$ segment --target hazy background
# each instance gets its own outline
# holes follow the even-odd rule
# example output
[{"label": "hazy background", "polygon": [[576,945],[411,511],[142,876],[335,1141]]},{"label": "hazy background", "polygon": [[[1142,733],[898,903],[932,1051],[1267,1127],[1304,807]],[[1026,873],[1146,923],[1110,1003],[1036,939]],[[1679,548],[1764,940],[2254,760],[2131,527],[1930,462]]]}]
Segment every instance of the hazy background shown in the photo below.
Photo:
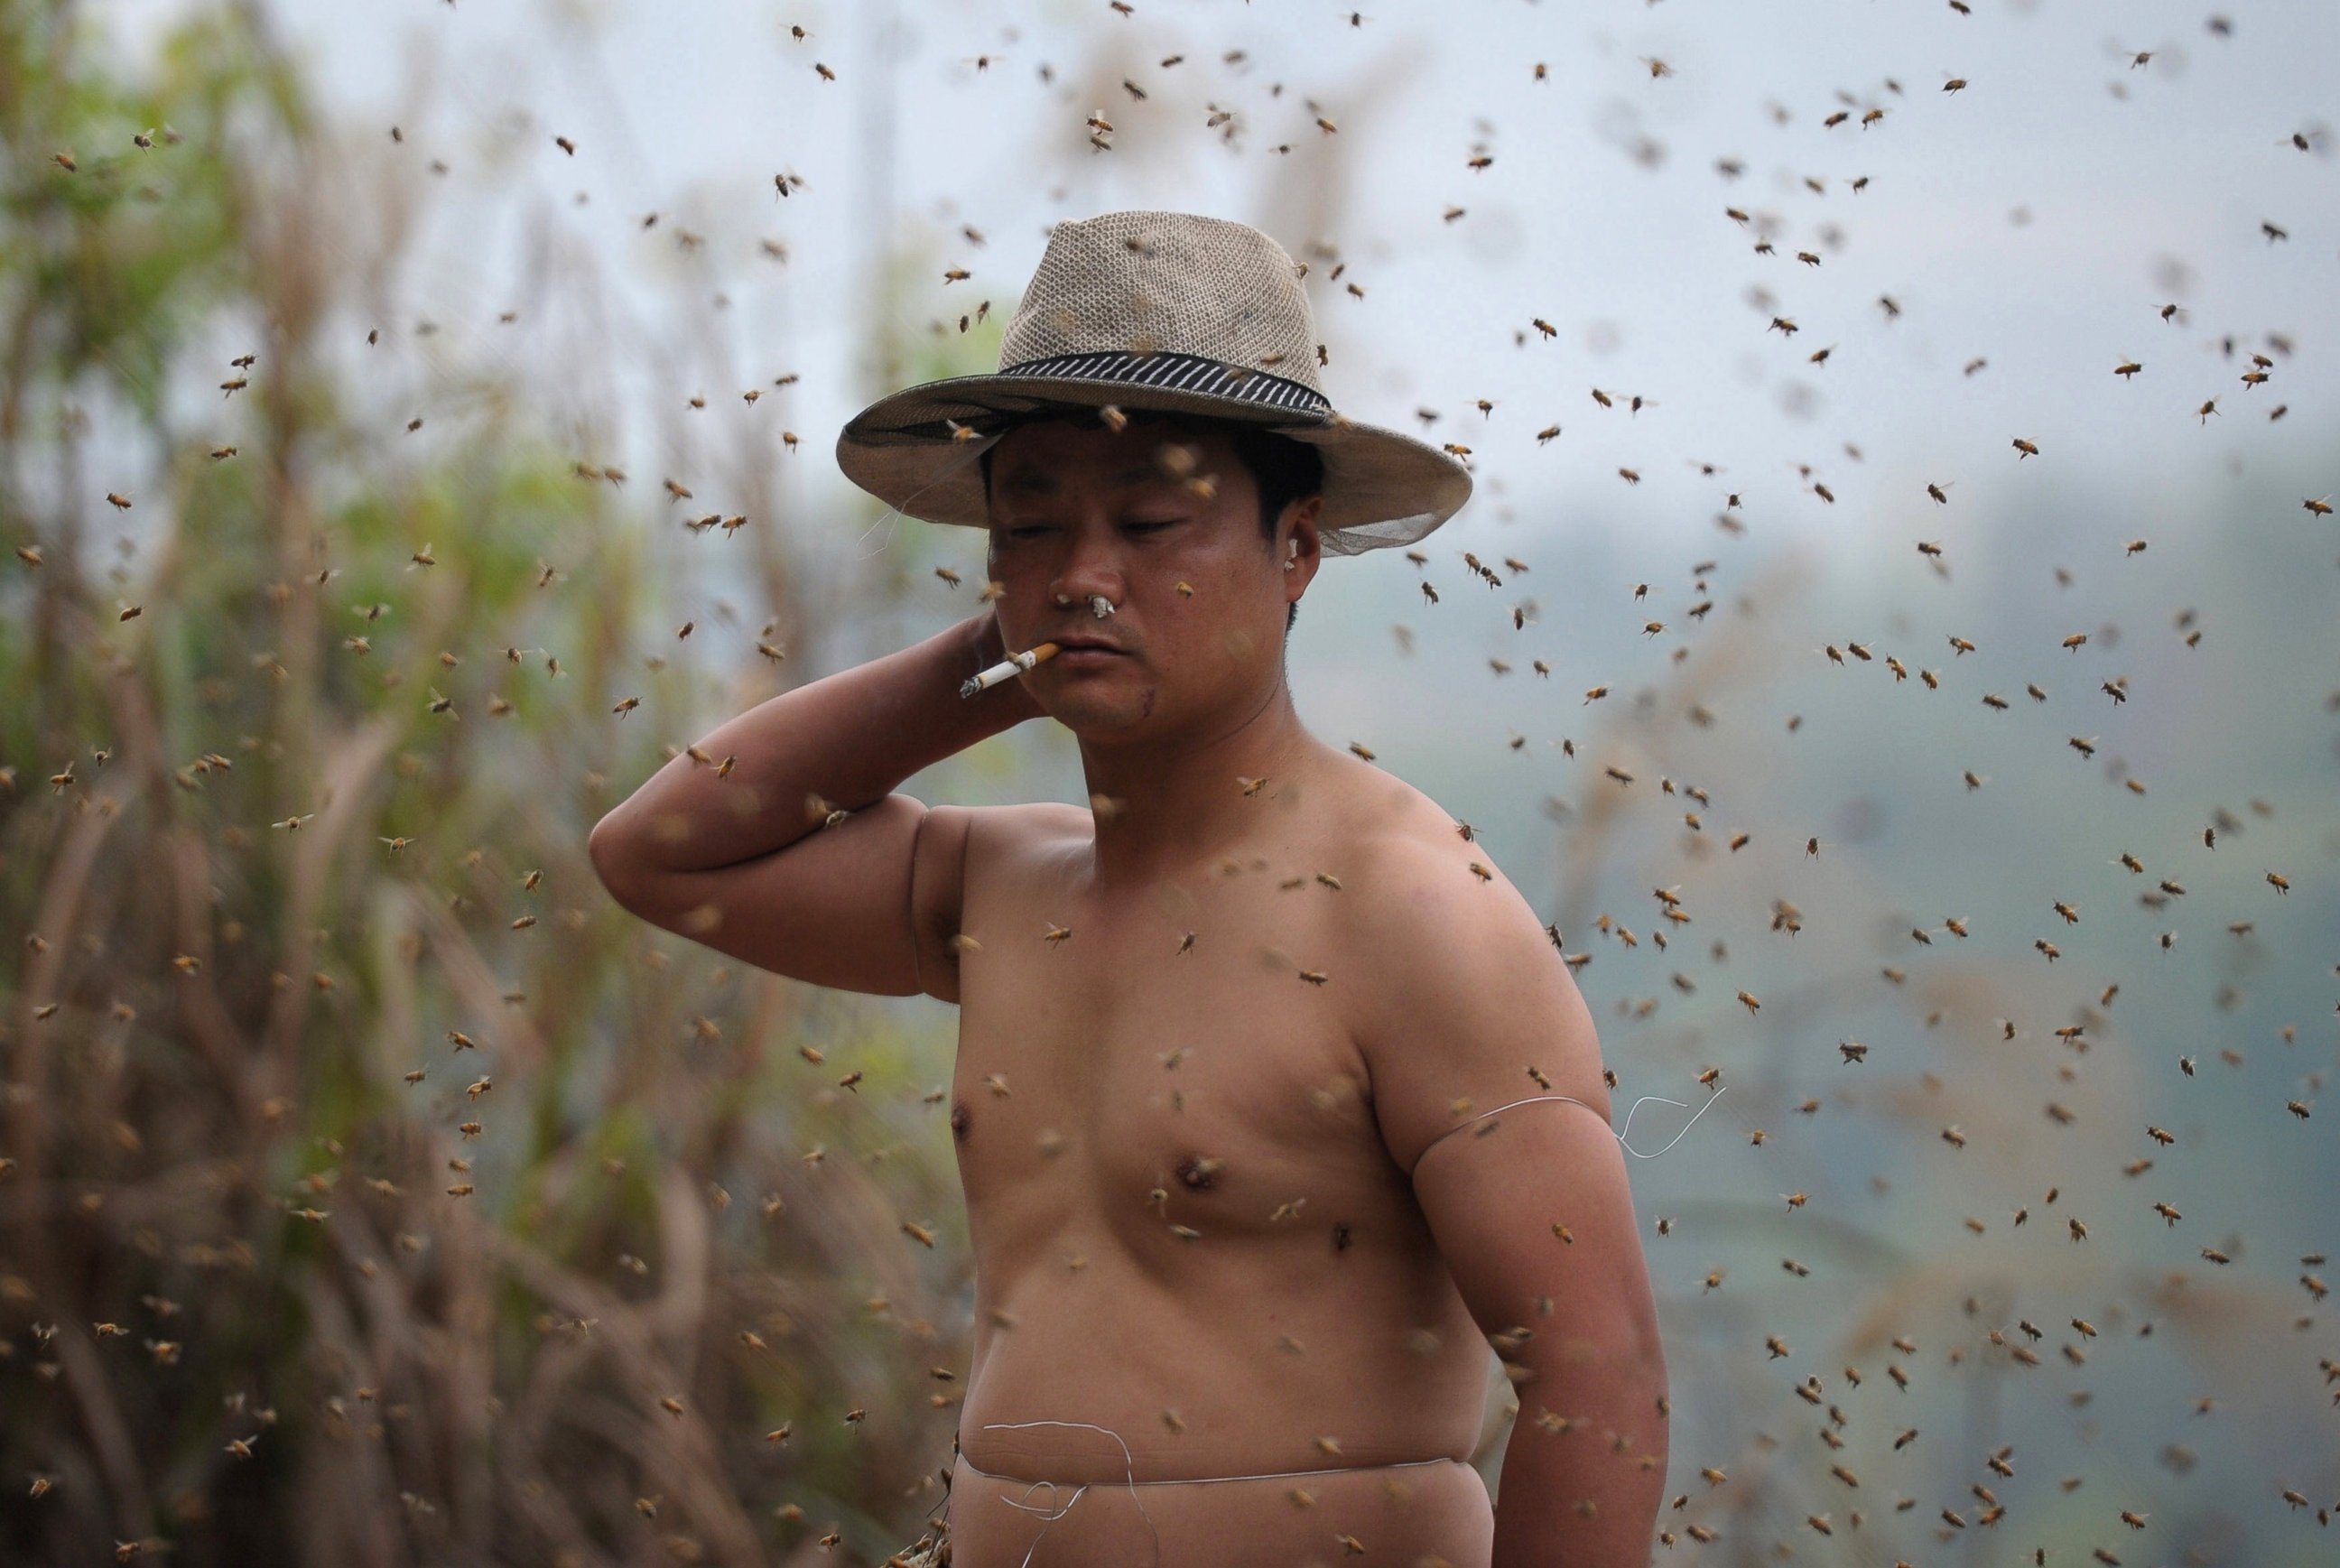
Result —
[{"label": "hazy background", "polygon": [[[193,1561],[882,1561],[938,1502],[973,1295],[945,1112],[952,1010],[819,991],[736,968],[613,910],[583,861],[584,831],[673,750],[760,698],[895,649],[975,611],[982,536],[889,515],[835,470],[837,427],[897,385],[987,368],[1052,221],[1126,206],[1193,210],[1258,223],[1306,261],[1334,401],[1350,415],[1471,447],[1475,499],[1420,548],[1327,561],[1290,642],[1299,711],[1462,818],[1565,941],[1621,1092],[1717,1105],[1665,1156],[1631,1162],[1671,1360],[1674,1550],[1759,1561],[2321,1562],[2340,1478],[2326,1262],[2340,1172],[2323,1092],[2340,1022],[2340,523],[2302,504],[2340,491],[2340,229],[2329,5],[1381,4],[907,5],[115,4],[0,11],[9,202],[0,268],[0,521],[14,551],[0,627],[0,880],[10,941],[0,1275],[0,1558],[64,1562],[144,1539]],[[1086,799],[1069,734],[1038,722],[908,781],[929,802]],[[1632,1143],[1661,1146],[1690,1112],[1649,1104]],[[1508,1423],[1496,1379],[1481,1468],[1494,1480]]]}]

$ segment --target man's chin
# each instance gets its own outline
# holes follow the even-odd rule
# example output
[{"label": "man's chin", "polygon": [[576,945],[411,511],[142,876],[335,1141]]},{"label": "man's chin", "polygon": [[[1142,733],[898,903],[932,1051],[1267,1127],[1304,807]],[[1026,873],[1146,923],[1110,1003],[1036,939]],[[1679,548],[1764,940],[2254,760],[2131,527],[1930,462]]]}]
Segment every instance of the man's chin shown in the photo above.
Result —
[{"label": "man's chin", "polygon": [[1107,744],[1128,739],[1155,729],[1155,692],[1133,687],[1125,691],[1057,692],[1047,709],[1050,716],[1081,739]]}]

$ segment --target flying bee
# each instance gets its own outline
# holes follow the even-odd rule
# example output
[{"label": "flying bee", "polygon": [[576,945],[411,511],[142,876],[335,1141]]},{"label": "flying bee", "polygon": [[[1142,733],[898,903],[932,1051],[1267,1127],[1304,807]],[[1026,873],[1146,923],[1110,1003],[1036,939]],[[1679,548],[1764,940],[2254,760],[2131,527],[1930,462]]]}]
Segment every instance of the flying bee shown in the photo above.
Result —
[{"label": "flying bee", "polygon": [[2039,450],[2036,444],[2022,438],[2014,438],[2012,444],[2019,452],[2018,461],[2031,455],[2037,455]]}]

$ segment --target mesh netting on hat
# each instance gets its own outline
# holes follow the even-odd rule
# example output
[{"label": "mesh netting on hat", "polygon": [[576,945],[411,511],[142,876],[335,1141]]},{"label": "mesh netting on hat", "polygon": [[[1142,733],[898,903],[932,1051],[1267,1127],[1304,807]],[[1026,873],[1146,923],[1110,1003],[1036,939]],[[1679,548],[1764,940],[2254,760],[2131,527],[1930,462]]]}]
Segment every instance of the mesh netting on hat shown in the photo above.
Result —
[{"label": "mesh netting on hat", "polygon": [[1061,355],[1098,352],[1185,353],[1272,372],[1319,392],[1313,313],[1293,259],[1272,237],[1242,223],[1184,213],[1133,210],[1058,223],[1002,340],[1000,368]]}]

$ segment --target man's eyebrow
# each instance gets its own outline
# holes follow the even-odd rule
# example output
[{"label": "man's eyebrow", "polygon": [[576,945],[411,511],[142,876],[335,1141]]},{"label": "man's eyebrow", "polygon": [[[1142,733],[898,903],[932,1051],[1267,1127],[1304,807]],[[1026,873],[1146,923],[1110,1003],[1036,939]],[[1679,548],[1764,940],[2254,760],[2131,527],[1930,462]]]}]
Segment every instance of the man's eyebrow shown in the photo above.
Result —
[{"label": "man's eyebrow", "polygon": [[[1046,495],[1054,493],[1058,489],[1055,476],[1046,470],[1036,466],[1027,465],[1014,469],[1000,481],[998,488],[1005,491],[1021,494]],[[1126,488],[1160,481],[1166,478],[1155,465],[1146,461],[1128,467],[1114,477],[1115,485]]]}]

